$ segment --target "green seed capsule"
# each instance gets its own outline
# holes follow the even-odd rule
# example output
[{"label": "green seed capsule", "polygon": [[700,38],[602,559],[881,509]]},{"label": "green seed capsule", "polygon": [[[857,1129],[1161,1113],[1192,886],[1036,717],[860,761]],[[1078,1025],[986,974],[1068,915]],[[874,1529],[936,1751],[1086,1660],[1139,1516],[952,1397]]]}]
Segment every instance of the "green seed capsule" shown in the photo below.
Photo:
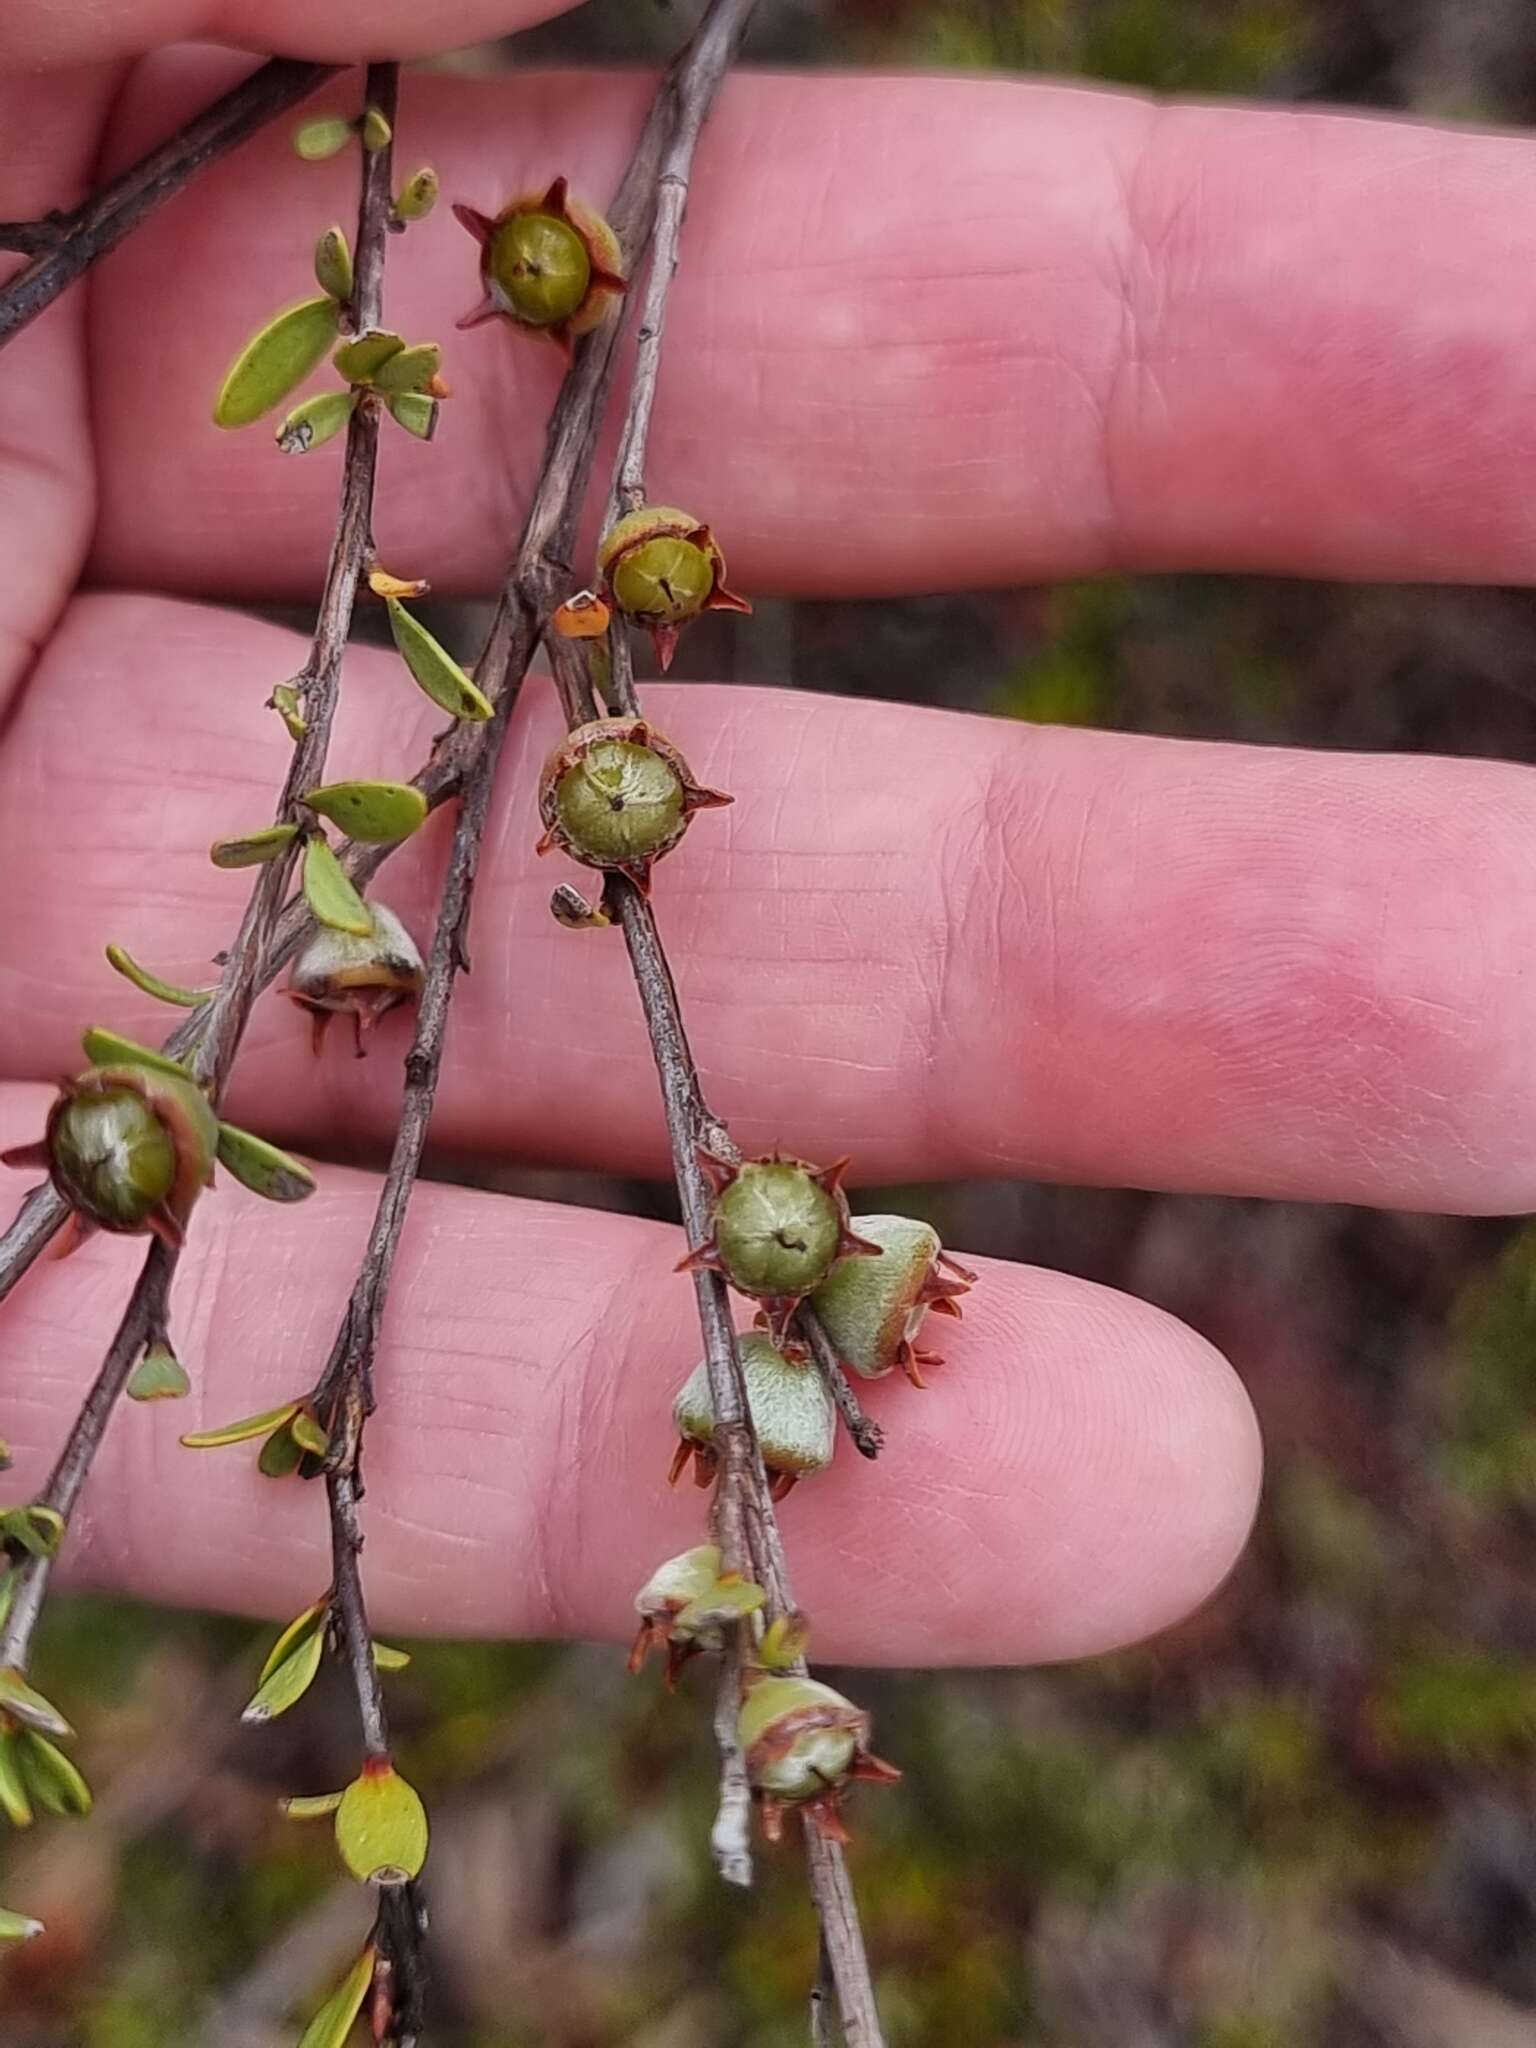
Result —
[{"label": "green seed capsule", "polygon": [[825,1280],[837,1259],[843,1220],[836,1200],[801,1162],[787,1161],[746,1161],[719,1197],[716,1212],[716,1242],[726,1275],[741,1291],[759,1297],[804,1295]]},{"label": "green seed capsule", "polygon": [[50,1115],[43,1147],[55,1187],[77,1213],[106,1231],[130,1234],[151,1232],[179,1245],[195,1198],[210,1177],[217,1147],[218,1123],[205,1096],[192,1082],[148,1066],[95,1067],[65,1085]]},{"label": "green seed capsule", "polygon": [[834,1839],[847,1839],[837,1811],[842,1794],[851,1778],[890,1782],[901,1774],[868,1752],[869,1716],[834,1689],[806,1676],[758,1675],[751,1680],[740,1710],[737,1733],[750,1783],[760,1802],[764,1831],[770,1841],[779,1839],[783,1806],[801,1806],[820,1831]]},{"label": "green seed capsule", "polygon": [[609,719],[590,722],[568,735],[546,761],[539,787],[540,816],[546,828],[538,851],[558,847],[586,866],[626,873],[641,886],[647,886],[650,866],[680,841],[695,810],[729,803],[728,796],[698,786],[679,751],[639,719]]},{"label": "green seed capsule", "polygon": [[543,193],[518,196],[493,219],[461,203],[454,206],[455,216],[480,244],[484,300],[458,323],[468,327],[500,314],[523,326],[549,335],[568,350],[572,339],[596,326],[626,287],[618,241],[605,220],[570,195],[566,179],[558,177]]},{"label": "green seed capsule", "polygon": [[669,666],[679,626],[706,610],[750,611],[750,605],[725,587],[726,560],[708,527],[677,506],[644,506],[622,518],[603,536],[598,553],[598,569],[610,604],[651,632],[662,668]]},{"label": "green seed capsule", "polygon": [[[832,1459],[836,1437],[836,1411],[829,1392],[814,1365],[790,1359],[763,1333],[749,1332],[738,1336],[738,1347],[752,1420],[766,1466],[776,1475],[775,1498],[781,1497],[801,1477],[825,1469]],[[702,1483],[713,1477],[713,1460],[709,1453],[715,1421],[706,1363],[699,1364],[678,1395],[673,1410],[681,1447],[674,1469],[674,1478],[691,1454]]]},{"label": "green seed capsule", "polygon": [[[945,1256],[938,1233],[924,1221],[893,1215],[853,1216],[850,1225],[861,1238],[880,1247],[881,1258],[841,1261],[812,1294],[811,1304],[844,1365],[866,1378],[879,1378],[899,1365],[921,1386],[920,1366],[942,1362],[935,1356],[918,1350],[916,1341],[930,1311],[959,1316],[956,1298],[967,1291],[972,1276]],[[945,1277],[945,1266],[957,1277]]]}]

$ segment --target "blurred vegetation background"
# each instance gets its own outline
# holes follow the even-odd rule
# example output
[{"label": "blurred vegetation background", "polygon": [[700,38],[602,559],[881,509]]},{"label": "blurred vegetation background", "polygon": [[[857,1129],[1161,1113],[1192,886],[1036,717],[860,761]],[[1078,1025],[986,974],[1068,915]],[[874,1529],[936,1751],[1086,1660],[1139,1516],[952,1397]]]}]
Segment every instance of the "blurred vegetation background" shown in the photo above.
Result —
[{"label": "blurred vegetation background", "polygon": [[[1235,1359],[1262,1414],[1271,1464],[1263,1521],[1240,1574],[1207,1612],[1147,1649],[1051,1672],[849,1677],[908,1776],[899,1795],[860,1802],[856,1865],[896,2045],[940,2048],[1517,2048],[1536,2039],[1536,1229],[1520,1224],[990,1182],[902,1191],[957,1246],[1052,1264],[1139,1293],[1190,1320]],[[407,1768],[432,1802],[436,2048],[800,2048],[814,1940],[793,1856],[766,1859],[760,1892],[744,1903],[714,1884],[704,1850],[711,1790],[705,1718],[625,1680],[611,1650],[431,1644],[390,1688]],[[350,1711],[339,1687],[260,1735],[231,1731],[265,1629],[84,1599],[55,1605],[38,1668],[48,1692],[83,1706],[81,1757],[101,1796],[93,1819],[7,1848],[0,1885],[53,1929],[0,1974],[4,2048],[291,2048],[300,2017],[359,1936],[365,1904],[337,1872],[328,1837],[276,1819],[276,1792],[343,1782],[352,1750]],[[1247,740],[1536,757],[1536,601],[1529,594],[1170,578],[881,603],[771,603],[741,632],[689,636],[682,671],[948,703],[1010,717]],[[751,55],[778,63],[861,62],[1053,71],[1168,91],[1360,102],[1505,121],[1536,116],[1536,9],[1505,0],[768,0]],[[690,6],[598,0],[501,52],[516,62],[650,60],[674,45]],[[666,1214],[661,1190],[612,1185],[599,1198]]]}]

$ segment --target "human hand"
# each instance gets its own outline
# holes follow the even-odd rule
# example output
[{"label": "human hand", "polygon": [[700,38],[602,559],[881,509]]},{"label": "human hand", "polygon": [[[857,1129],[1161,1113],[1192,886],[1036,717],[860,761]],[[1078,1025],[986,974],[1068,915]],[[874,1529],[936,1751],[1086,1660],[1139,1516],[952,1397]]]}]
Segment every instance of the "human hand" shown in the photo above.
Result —
[{"label": "human hand", "polygon": [[[1332,117],[1188,109],[1003,82],[740,77],[705,141],[650,462],[658,485],[709,512],[744,589],[883,592],[1175,565],[1362,576],[1529,578],[1536,553],[1527,500],[1532,282],[1506,262],[1532,212],[1530,144]],[[852,1153],[870,1181],[992,1172],[1478,1211],[1531,1205],[1533,793],[1526,770],[1486,763],[1311,755],[1047,730],[789,693],[652,686],[647,695],[702,777],[738,799],[669,860],[656,886],[711,1096],[745,1146]],[[334,472],[207,426],[208,397],[238,340],[306,280],[307,223],[345,174],[297,164],[276,132],[202,180],[7,351],[0,366],[1,863],[13,879],[0,981],[0,1144],[24,1140],[92,1018],[150,1037],[159,1023],[100,964],[109,936],[176,979],[196,980],[231,928],[239,891],[205,862],[208,840],[265,816],[285,745],[262,699],[295,666],[292,636],[195,598],[313,593],[333,517]],[[828,1656],[985,1662],[1086,1653],[1160,1626],[1196,1602],[1228,1568],[1252,1515],[1258,1451],[1243,1393],[1208,1345],[1145,1304],[1048,1272],[987,1263],[935,1392],[875,1389],[888,1451],[790,1503],[799,1586]],[[382,1629],[616,1633],[645,1565],[695,1528],[694,1505],[666,1493],[668,1396],[698,1351],[676,1233],[632,1219],[425,1186],[407,1228],[369,1439],[369,1602]],[[551,923],[530,794],[557,715],[537,682],[521,703],[477,908],[476,972],[457,998],[437,1127],[440,1143],[629,1172],[662,1172],[666,1150],[644,1036],[618,946]],[[12,0],[0,48],[90,67],[0,76],[0,215],[27,216],[73,195],[102,148],[115,165],[217,91],[235,60],[177,50],[122,76],[110,56],[161,34],[229,31],[325,56],[397,33],[388,7],[141,5],[121,16]],[[239,1451],[194,1458],[153,1408],[116,1419],[68,1548],[77,1575],[155,1597],[291,1613],[328,1575],[324,1527],[302,1489],[264,1483]],[[292,1394],[327,1350],[375,1200],[367,1175],[330,1170],[305,1209],[259,1212],[231,1187],[199,1210],[177,1296],[194,1427]],[[496,330],[454,344],[446,427],[430,454],[392,440],[377,536],[386,562],[447,588],[489,588],[508,550],[559,365]],[[626,152],[644,88],[636,81],[408,79],[402,145],[482,206],[558,167],[602,195]],[[126,1292],[136,1248],[97,1238],[66,1266],[36,1269],[0,1316],[0,1366],[21,1488],[46,1470]],[[259,1010],[229,1098],[233,1116],[316,1149],[387,1139],[399,1082],[386,1025],[374,1060],[309,1059],[302,1020],[274,1001]],[[356,651],[333,757],[342,773],[398,772],[431,732],[386,655]],[[473,252],[448,221],[410,236],[390,265],[390,312],[414,332],[441,332],[474,294]],[[420,927],[443,848],[441,820],[392,861],[382,893]],[[433,13],[437,40],[509,26],[506,3]]]}]

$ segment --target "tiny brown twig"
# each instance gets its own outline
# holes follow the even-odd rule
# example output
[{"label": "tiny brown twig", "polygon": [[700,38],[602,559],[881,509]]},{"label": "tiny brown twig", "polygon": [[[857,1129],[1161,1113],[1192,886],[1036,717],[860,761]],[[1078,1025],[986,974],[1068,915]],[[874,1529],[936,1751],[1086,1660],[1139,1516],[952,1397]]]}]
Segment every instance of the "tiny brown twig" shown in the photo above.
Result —
[{"label": "tiny brown twig", "polygon": [[884,1445],[884,1433],[880,1425],[865,1413],[846,1371],[819,1318],[807,1304],[802,1304],[794,1320],[794,1327],[811,1352],[813,1362],[829,1391],[853,1443],[862,1456],[872,1460],[878,1457]]},{"label": "tiny brown twig", "polygon": [[339,67],[275,58],[262,66],[76,208],[31,221],[0,223],[0,247],[28,255],[32,260],[0,288],[0,349],[154,211],[186,186],[201,171],[316,90]]}]

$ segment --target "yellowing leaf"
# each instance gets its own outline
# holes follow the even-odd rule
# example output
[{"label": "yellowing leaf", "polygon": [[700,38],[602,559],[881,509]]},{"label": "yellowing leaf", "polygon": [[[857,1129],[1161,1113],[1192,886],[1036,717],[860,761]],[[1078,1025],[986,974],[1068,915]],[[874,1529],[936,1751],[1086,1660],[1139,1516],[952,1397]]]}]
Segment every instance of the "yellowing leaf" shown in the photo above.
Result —
[{"label": "yellowing leaf", "polygon": [[63,1516],[50,1507],[34,1503],[0,1513],[0,1538],[18,1546],[34,1557],[50,1558],[56,1555],[62,1543],[66,1526]]},{"label": "yellowing leaf", "polygon": [[209,1430],[184,1434],[179,1441],[187,1448],[215,1448],[235,1444],[266,1435],[275,1428],[286,1425],[301,1406],[298,1401],[291,1401],[277,1408]]},{"label": "yellowing leaf", "polygon": [[328,1602],[323,1598],[309,1606],[288,1625],[275,1641],[264,1662],[259,1674],[258,1685],[264,1685],[281,1663],[285,1661],[301,1640],[318,1629],[326,1614]]},{"label": "yellowing leaf", "polygon": [[437,398],[422,392],[404,392],[388,396],[385,402],[391,417],[412,436],[424,441],[430,441],[435,433],[440,410]]},{"label": "yellowing leaf", "polygon": [[68,1738],[75,1732],[56,1708],[30,1685],[20,1671],[13,1667],[0,1668],[0,1710],[16,1721],[47,1735]]},{"label": "yellowing leaf", "polygon": [[329,844],[321,834],[315,833],[306,842],[303,866],[303,893],[317,921],[333,928],[359,936],[368,936],[372,931],[372,920],[365,903],[346,875]]},{"label": "yellowing leaf", "polygon": [[241,1719],[247,1725],[262,1724],[284,1713],[301,1699],[319,1671],[324,1649],[324,1628],[318,1620],[297,1637],[293,1647],[264,1675],[256,1693],[242,1712]]},{"label": "yellowing leaf", "polygon": [[302,402],[285,415],[274,433],[279,450],[285,454],[304,453],[325,444],[345,427],[355,407],[357,395],[351,391],[337,391],[318,394]]},{"label": "yellowing leaf", "polygon": [[354,122],[338,116],[310,119],[296,128],[292,139],[295,152],[306,161],[321,161],[336,155],[354,139],[357,129]]},{"label": "yellowing leaf", "polygon": [[167,1345],[157,1344],[148,1348],[130,1376],[125,1389],[128,1398],[140,1402],[185,1398],[190,1393],[191,1383],[185,1367]]},{"label": "yellowing leaf", "polygon": [[281,823],[246,834],[217,840],[209,848],[209,857],[214,865],[222,869],[239,869],[266,863],[281,854],[297,835],[298,827],[292,823]]},{"label": "yellowing leaf", "polygon": [[251,337],[228,372],[215,403],[213,419],[217,427],[236,428],[248,425],[273,408],[316,367],[336,338],[339,310],[335,300],[325,295],[286,309]]},{"label": "yellowing leaf", "polygon": [[338,1809],[344,1794],[339,1792],[318,1795],[290,1797],[280,1802],[281,1809],[285,1816],[294,1820],[303,1820],[330,1816]]},{"label": "yellowing leaf", "polygon": [[42,1922],[0,1907],[0,1943],[9,1943],[25,1941],[36,1937],[45,1931]]},{"label": "yellowing leaf", "polygon": [[394,1672],[406,1668],[411,1662],[410,1653],[378,1642],[374,1642],[372,1648],[375,1666],[381,1671]]},{"label": "yellowing leaf", "polygon": [[323,1457],[329,1449],[329,1441],[326,1433],[314,1416],[302,1408],[292,1419],[289,1426],[293,1437],[302,1450],[318,1457]]},{"label": "yellowing leaf", "polygon": [[0,1732],[0,1809],[16,1829],[24,1829],[32,1824],[33,1809],[21,1766],[21,1744],[24,1731],[19,1730]]},{"label": "yellowing leaf", "polygon": [[369,1759],[359,1777],[345,1790],[336,1814],[336,1841],[344,1862],[355,1877],[364,1882],[395,1885],[416,1877],[425,1863],[429,1836],[425,1809],[419,1796],[386,1759]]},{"label": "yellowing leaf", "polygon": [[307,792],[302,801],[342,829],[350,838],[369,844],[385,844],[402,840],[416,831],[427,816],[427,800],[414,785],[379,781],[349,781],[327,785]]},{"label": "yellowing leaf", "polygon": [[425,218],[435,206],[440,190],[438,174],[430,167],[423,167],[405,181],[394,201],[394,211],[397,218],[403,221],[415,221]]},{"label": "yellowing leaf", "polygon": [[365,151],[372,153],[382,150],[391,143],[393,131],[390,122],[378,107],[370,105],[365,109],[361,129],[362,145]]},{"label": "yellowing leaf", "polygon": [[190,1078],[189,1069],[182,1063],[156,1050],[101,1027],[91,1027],[82,1036],[83,1051],[92,1064],[98,1066],[139,1065],[170,1074],[184,1081]]},{"label": "yellowing leaf", "polygon": [[299,1160],[269,1142],[223,1121],[218,1126],[217,1156],[219,1161],[242,1185],[266,1199],[286,1204],[304,1200],[315,1191],[315,1178]]},{"label": "yellowing leaf", "polygon": [[382,393],[399,393],[424,390],[436,375],[441,365],[441,347],[435,343],[424,343],[407,347],[389,357],[379,368],[375,377],[376,386]]},{"label": "yellowing leaf", "polygon": [[192,989],[170,983],[154,975],[134,961],[124,948],[111,942],[105,950],[107,960],[116,971],[144,993],[155,999],[177,1007],[192,1008],[200,1006],[215,992],[212,988]]},{"label": "yellowing leaf", "polygon": [[297,2048],[343,2048],[360,2013],[373,1981],[375,1966],[375,1952],[371,1944],[362,1953],[311,2020],[300,2040]]},{"label": "yellowing leaf", "polygon": [[385,600],[395,643],[417,683],[434,702],[457,718],[468,721],[487,721],[494,709],[467,674],[418,620],[395,598]]},{"label": "yellowing leaf", "polygon": [[339,225],[333,225],[322,232],[315,245],[314,266],[316,280],[322,291],[335,300],[345,303],[351,299],[353,288],[353,264],[346,234]]},{"label": "yellowing leaf", "polygon": [[51,1742],[33,1730],[21,1730],[18,1740],[20,1766],[33,1796],[49,1812],[60,1817],[84,1817],[90,1813],[93,1801],[89,1786],[73,1762]]},{"label": "yellowing leaf", "polygon": [[383,363],[404,350],[405,344],[402,336],[392,331],[373,329],[341,345],[332,357],[333,366],[342,377],[354,385],[371,383]]}]

